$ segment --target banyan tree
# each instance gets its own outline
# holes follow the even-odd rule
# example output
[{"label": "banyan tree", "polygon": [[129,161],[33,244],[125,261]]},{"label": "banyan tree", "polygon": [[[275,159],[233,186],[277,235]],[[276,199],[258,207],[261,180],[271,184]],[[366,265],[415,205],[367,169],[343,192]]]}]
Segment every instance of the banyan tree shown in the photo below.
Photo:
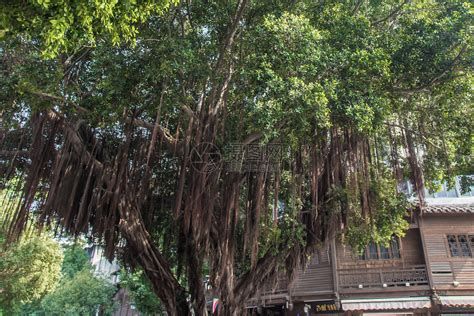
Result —
[{"label": "banyan tree", "polygon": [[[329,236],[336,236],[356,250],[369,241],[388,242],[393,234],[402,235],[406,228],[405,213],[414,205],[422,210],[424,189],[458,174],[472,174],[473,106],[472,4],[460,1],[237,1],[215,2],[186,0],[167,4],[138,18],[135,5],[107,4],[107,13],[87,1],[79,1],[91,16],[88,21],[79,9],[54,0],[51,5],[21,4],[7,12],[3,23],[15,22],[2,31],[0,164],[3,223],[12,242],[19,237],[29,221],[40,227],[52,227],[57,234],[85,235],[103,244],[109,258],[116,256],[129,267],[142,269],[170,315],[206,314],[206,291],[221,301],[221,315],[241,315],[247,299],[282,272],[290,277]],[[409,179],[417,194],[408,198],[399,185]],[[157,1],[137,1],[140,5],[159,6]],[[129,39],[122,42],[120,33]]]}]

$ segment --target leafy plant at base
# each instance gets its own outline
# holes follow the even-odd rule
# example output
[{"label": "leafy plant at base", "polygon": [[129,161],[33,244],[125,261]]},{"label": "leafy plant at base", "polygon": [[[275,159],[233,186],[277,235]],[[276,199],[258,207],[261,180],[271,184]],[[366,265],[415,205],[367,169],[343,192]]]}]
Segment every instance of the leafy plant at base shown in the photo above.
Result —
[{"label": "leafy plant at base", "polygon": [[104,279],[94,276],[91,270],[86,267],[79,271],[71,278],[64,278],[56,290],[45,296],[41,302],[41,307],[47,315],[92,315],[99,311],[104,315],[111,315],[115,308],[113,298],[116,290],[115,286],[110,284]]},{"label": "leafy plant at base", "polygon": [[43,236],[32,238],[25,238],[21,240],[16,244],[9,245],[5,252],[0,255],[0,301],[1,307],[6,315],[17,313],[22,304],[33,302],[40,299],[45,295],[55,289],[61,276],[61,265],[63,258],[59,244],[47,236]]}]

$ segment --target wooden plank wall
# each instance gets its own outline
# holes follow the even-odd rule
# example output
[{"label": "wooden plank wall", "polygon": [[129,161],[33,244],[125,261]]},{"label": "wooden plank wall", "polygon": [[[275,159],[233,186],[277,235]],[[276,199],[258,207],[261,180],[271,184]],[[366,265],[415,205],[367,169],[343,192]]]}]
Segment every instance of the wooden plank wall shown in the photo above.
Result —
[{"label": "wooden plank wall", "polygon": [[419,229],[409,229],[406,234],[401,240],[401,255],[402,261],[404,265],[421,265],[425,264],[425,260],[423,252],[423,247],[420,234]]},{"label": "wooden plank wall", "polygon": [[[422,235],[423,234],[432,274],[433,281],[435,288],[447,290],[454,289],[474,290],[474,257],[451,257],[447,240],[447,234],[474,234],[474,214],[472,215],[451,215],[447,216],[435,215],[425,215],[423,218]],[[456,288],[453,284],[454,279],[461,284]]]},{"label": "wooden plank wall", "polygon": [[[331,293],[334,291],[333,276],[330,260],[330,251],[329,246],[326,246],[316,252],[309,261],[305,269],[299,269],[296,273],[295,278],[291,284],[289,289],[292,296],[304,296],[317,295],[323,292]],[[285,274],[281,273],[278,278],[277,282],[272,284],[267,284],[262,292],[263,295],[271,299],[270,297],[287,293],[288,287],[288,283]]]},{"label": "wooden plank wall", "polygon": [[334,291],[333,276],[330,260],[331,259],[329,246],[326,246],[318,251],[311,259],[304,272],[299,271],[297,276],[291,287],[291,294],[297,296],[302,296],[324,292],[330,292]]}]

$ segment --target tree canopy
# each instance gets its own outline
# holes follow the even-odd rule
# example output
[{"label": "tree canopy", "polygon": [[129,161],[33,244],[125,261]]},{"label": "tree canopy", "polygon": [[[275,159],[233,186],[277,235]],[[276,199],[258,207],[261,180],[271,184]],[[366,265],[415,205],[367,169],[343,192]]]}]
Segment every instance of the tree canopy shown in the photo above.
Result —
[{"label": "tree canopy", "polygon": [[[101,23],[79,24],[70,21],[60,43],[49,41],[43,27],[50,27],[52,15],[36,15],[38,23],[10,27],[1,44],[1,159],[2,185],[18,193],[21,204],[5,197],[6,211],[12,219],[9,231],[10,240],[18,236],[33,213],[38,223],[54,223],[74,234],[87,234],[104,241],[107,256],[119,255],[125,263],[140,267],[170,315],[204,314],[206,304],[203,278],[208,275],[212,293],[222,301],[222,315],[236,315],[264,283],[275,279],[280,270],[290,277],[329,236],[336,236],[356,249],[370,240],[386,243],[394,233],[401,236],[407,227],[404,217],[411,206],[398,184],[410,178],[422,212],[425,186],[432,189],[438,181],[473,172],[473,92],[472,3],[455,0],[403,1],[256,1],[240,0],[227,2],[185,1],[169,5],[160,3],[166,11],[150,9],[140,20],[127,19],[142,2],[108,7],[91,17]],[[99,2],[76,1],[87,8],[86,12],[96,12]],[[129,27],[133,45],[116,36]],[[46,9],[59,12],[68,6],[59,1]],[[76,39],[82,27],[93,27],[84,35],[87,41]]]},{"label": "tree canopy", "polygon": [[91,1],[77,0],[73,1],[55,0],[35,0],[26,2],[16,1],[1,1],[0,6],[0,38],[19,35],[39,44],[43,57],[52,58],[56,56],[61,52],[74,51],[83,46],[94,46],[98,40],[104,37],[109,39],[115,44],[122,42],[132,43],[138,32],[138,24],[145,21],[153,14],[161,14],[177,1],[162,0],[158,1],[153,0],[141,1],[117,1],[99,0]]},{"label": "tree canopy", "polygon": [[17,244],[11,246],[0,255],[0,311],[2,311],[7,315],[12,315],[18,312],[22,304],[30,303],[40,299],[48,293],[54,290],[61,276],[61,264],[63,257],[59,246],[55,241],[50,238],[44,236],[39,238],[24,238]]},{"label": "tree canopy", "polygon": [[139,312],[145,315],[159,315],[163,311],[163,307],[160,301],[157,299],[150,282],[145,276],[142,270],[137,269],[132,272],[123,269],[120,274],[120,287],[126,289],[126,293],[130,296],[130,300]]},{"label": "tree canopy", "polygon": [[[111,315],[115,309],[117,303],[114,298],[117,288],[112,284],[101,276],[94,274],[94,269],[90,262],[82,242],[75,242],[68,245],[63,245],[63,259],[60,269],[61,271],[60,278],[49,280],[56,283],[47,292],[43,292],[42,295],[28,301],[23,301],[21,305],[17,307],[17,315],[93,315],[98,312],[102,315]],[[26,266],[31,264],[28,260],[22,263]],[[28,285],[34,287],[34,283]],[[45,273],[45,278],[49,275]],[[60,245],[56,242],[56,246]]]},{"label": "tree canopy", "polygon": [[81,242],[75,242],[71,245],[67,245],[64,250],[64,257],[62,265],[61,270],[63,277],[69,278],[73,278],[78,272],[85,269],[88,270],[92,270],[92,266],[89,260],[89,258]]},{"label": "tree canopy", "polygon": [[115,308],[113,299],[116,289],[112,284],[110,284],[104,279],[94,276],[91,270],[85,267],[71,277],[65,277],[58,288],[44,297],[41,302],[42,311],[47,315],[93,315],[100,311],[101,315],[111,315]]}]

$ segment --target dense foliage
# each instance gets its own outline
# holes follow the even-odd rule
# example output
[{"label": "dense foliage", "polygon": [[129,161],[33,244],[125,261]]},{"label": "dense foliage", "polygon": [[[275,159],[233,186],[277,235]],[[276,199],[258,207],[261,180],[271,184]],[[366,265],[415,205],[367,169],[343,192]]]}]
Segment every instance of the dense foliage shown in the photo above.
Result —
[{"label": "dense foliage", "polygon": [[70,245],[66,245],[64,249],[64,257],[61,269],[62,276],[69,279],[74,277],[79,271],[84,270],[91,270],[92,268],[88,255],[84,249],[84,245],[80,242],[75,242]]},{"label": "dense foliage", "polygon": [[78,0],[74,1],[54,0],[35,0],[26,2],[18,1],[1,1],[0,6],[0,37],[7,37],[11,34],[24,36],[30,40],[40,42],[43,57],[53,58],[61,51],[73,51],[83,46],[92,46],[102,37],[109,38],[114,44],[118,44],[122,41],[133,42],[138,32],[137,24],[143,22],[153,14],[159,14],[168,9],[174,1],[163,0],[159,1],[116,1],[100,0],[90,1]]},{"label": "dense foliage", "polygon": [[[2,60],[0,81],[2,126],[0,171],[4,176],[1,184],[23,194],[21,204],[5,202],[15,220],[9,231],[12,240],[23,230],[30,212],[36,213],[40,222],[56,221],[68,231],[104,239],[108,256],[116,254],[133,267],[139,265],[170,315],[203,314],[206,303],[203,279],[208,273],[212,296],[220,298],[224,315],[238,314],[247,299],[284,269],[290,278],[297,267],[304,265],[309,255],[330,236],[336,235],[357,250],[371,240],[387,243],[393,234],[402,235],[407,227],[406,210],[423,209],[424,187],[434,188],[440,180],[451,180],[455,174],[473,174],[473,90],[472,3],[455,0],[403,1],[243,1],[229,2],[184,1],[171,6],[167,2],[135,19],[135,8],[154,2],[129,2],[135,5],[100,5],[103,1],[77,1],[93,19],[83,25],[69,22],[56,33],[46,32],[55,16],[69,7],[56,0],[54,6],[43,6],[48,14],[37,14],[35,1],[21,10],[28,14],[35,13],[36,22],[13,23],[11,18],[3,18],[8,28],[1,46]],[[399,184],[409,178],[416,192],[417,205],[409,204]],[[267,151],[260,152],[257,159],[248,152],[279,145],[282,156],[272,160]],[[224,162],[201,150],[210,148],[207,144],[215,145]],[[230,165],[232,157],[246,168],[252,162],[255,168],[234,170]],[[235,150],[236,143],[248,150],[245,158]],[[120,46],[118,34],[129,28]],[[23,179],[23,187],[14,186],[13,179]]]},{"label": "dense foliage", "polygon": [[17,243],[10,246],[0,256],[0,311],[3,311],[7,315],[12,315],[18,312],[23,304],[27,304],[40,299],[45,295],[55,289],[61,276],[61,263],[63,258],[60,247],[52,238],[44,237],[25,238]]},{"label": "dense foliage", "polygon": [[[51,279],[51,282],[55,282],[54,287],[38,296],[33,299],[27,300],[16,306],[15,312],[19,315],[94,315],[97,311],[103,315],[110,315],[115,309],[117,302],[113,299],[117,290],[115,286],[101,276],[94,275],[94,269],[90,262],[81,242],[68,245],[64,245],[62,250],[63,256],[60,278]],[[29,265],[30,261],[25,261],[24,264]],[[57,247],[58,243],[53,241]]]},{"label": "dense foliage", "polygon": [[148,279],[146,279],[145,275],[142,270],[137,269],[136,271],[131,272],[124,270],[121,271],[120,276],[120,286],[125,289],[130,297],[131,302],[135,305],[137,310],[144,315],[157,315],[163,312],[163,307],[161,303],[157,298],[153,291],[152,287]]},{"label": "dense foliage", "polygon": [[99,312],[103,315],[111,315],[115,308],[113,298],[116,288],[105,280],[99,277],[94,276],[90,269],[84,268],[76,273],[71,279],[67,277],[62,280],[58,288],[54,291],[45,296],[41,302],[42,311],[47,315],[93,315]]}]

